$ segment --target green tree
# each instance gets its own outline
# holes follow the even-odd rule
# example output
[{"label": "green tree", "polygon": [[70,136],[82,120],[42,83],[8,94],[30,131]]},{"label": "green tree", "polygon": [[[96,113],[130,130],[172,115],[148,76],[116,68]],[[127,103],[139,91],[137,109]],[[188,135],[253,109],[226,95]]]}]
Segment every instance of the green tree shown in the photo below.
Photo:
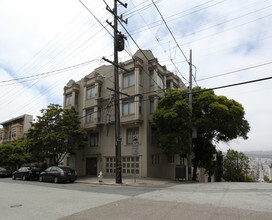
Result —
[{"label": "green tree", "polygon": [[31,155],[28,150],[27,146],[26,139],[22,138],[12,142],[1,145],[0,146],[0,157],[1,165],[6,166],[13,166],[13,167],[22,165],[22,164],[31,162]]},{"label": "green tree", "polygon": [[248,173],[249,169],[249,159],[244,153],[229,149],[224,159],[224,179],[228,181],[237,181],[235,182],[242,181],[246,181],[245,177],[243,176]]},{"label": "green tree", "polygon": [[192,126],[196,128],[197,132],[197,136],[193,141],[193,149],[194,157],[193,161],[194,165],[193,179],[196,180],[196,168],[200,166],[205,168],[209,175],[213,174],[215,170],[215,163],[213,163],[213,156],[216,151],[215,144],[221,141],[224,142],[228,142],[239,137],[246,139],[250,127],[248,123],[244,118],[245,114],[244,110],[241,104],[232,99],[228,99],[224,96],[216,96],[213,90],[202,89],[198,87],[194,88],[193,99],[193,109],[190,109],[188,102],[188,93],[184,90],[172,89],[166,92],[164,97],[159,102],[158,109],[154,112],[153,117],[158,129],[160,146],[163,152],[167,154],[174,153],[184,154],[189,152],[189,115],[192,110]]},{"label": "green tree", "polygon": [[34,155],[37,161],[44,161],[47,157],[51,160],[54,165],[58,165],[63,159],[67,154],[75,154],[77,150],[84,146],[85,132],[80,126],[79,117],[74,108],[68,109],[63,109],[60,105],[54,104],[50,104],[47,109],[41,109],[42,116],[37,116],[37,122],[33,123],[27,134],[27,138],[28,144],[30,148],[30,152]]}]

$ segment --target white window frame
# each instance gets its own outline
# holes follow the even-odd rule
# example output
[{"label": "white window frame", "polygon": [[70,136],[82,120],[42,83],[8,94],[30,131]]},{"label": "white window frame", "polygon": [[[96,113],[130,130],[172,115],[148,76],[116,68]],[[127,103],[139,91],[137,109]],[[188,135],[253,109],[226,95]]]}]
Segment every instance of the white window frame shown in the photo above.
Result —
[{"label": "white window frame", "polygon": [[152,165],[156,165],[160,164],[160,154],[153,154],[151,155],[152,159]]},{"label": "white window frame", "polygon": [[69,167],[75,167],[75,158],[72,156],[68,156],[66,160],[66,165]]},{"label": "white window frame", "polygon": [[72,104],[72,93],[68,94],[67,94],[65,98],[65,106],[71,106]]},{"label": "white window frame", "polygon": [[19,128],[18,136],[19,138],[22,137],[22,127]]},{"label": "white window frame", "polygon": [[99,134],[97,133],[91,133],[90,136],[90,147],[97,147],[98,146],[99,138]]},{"label": "white window frame", "polygon": [[122,110],[123,116],[135,114],[135,105],[134,98],[130,99],[127,99],[123,101],[122,106]]},{"label": "white window frame", "polygon": [[135,83],[135,75],[133,70],[132,72],[130,72],[123,74],[123,88],[126,88],[134,85]]},{"label": "white window frame", "polygon": [[157,82],[158,86],[162,89],[164,89],[164,77],[159,73],[157,73]]},{"label": "white window frame", "polygon": [[86,89],[86,98],[87,100],[95,97],[95,85],[90,85],[92,86],[88,86]]},{"label": "white window frame", "polygon": [[138,143],[139,141],[139,127],[133,127],[131,128],[127,128],[126,131],[126,143],[128,144],[132,144],[133,142],[133,136],[137,136],[138,138]]},{"label": "white window frame", "polygon": [[142,70],[140,68],[139,73],[139,85],[143,85],[143,75],[142,77],[143,73],[142,75]]},{"label": "white window frame", "polygon": [[11,135],[12,138],[15,138],[16,136],[16,128],[12,128]]},{"label": "white window frame", "polygon": [[152,71],[149,71],[150,75],[150,86],[153,86],[154,84],[154,70],[150,70]]},{"label": "white window frame", "polygon": [[94,121],[94,108],[89,108],[91,109],[86,109],[86,123],[93,123]]}]

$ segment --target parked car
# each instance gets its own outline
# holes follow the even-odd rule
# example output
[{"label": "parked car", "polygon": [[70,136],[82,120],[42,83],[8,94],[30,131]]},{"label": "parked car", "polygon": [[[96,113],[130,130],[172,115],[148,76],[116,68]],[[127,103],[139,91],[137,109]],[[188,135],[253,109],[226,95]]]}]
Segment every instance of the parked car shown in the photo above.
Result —
[{"label": "parked car", "polygon": [[54,183],[65,182],[69,181],[69,182],[73,183],[77,178],[77,174],[75,170],[69,167],[57,166],[53,166],[48,168],[42,172],[41,173],[39,177],[39,181],[41,182],[46,181],[53,181]]},{"label": "parked car", "polygon": [[14,181],[17,177],[18,178],[25,180],[29,180],[38,179],[39,176],[42,170],[40,168],[34,167],[22,167],[20,168],[16,171],[12,173],[12,178]]},{"label": "parked car", "polygon": [[12,173],[10,169],[8,168],[0,167],[0,177],[11,177],[12,175]]}]

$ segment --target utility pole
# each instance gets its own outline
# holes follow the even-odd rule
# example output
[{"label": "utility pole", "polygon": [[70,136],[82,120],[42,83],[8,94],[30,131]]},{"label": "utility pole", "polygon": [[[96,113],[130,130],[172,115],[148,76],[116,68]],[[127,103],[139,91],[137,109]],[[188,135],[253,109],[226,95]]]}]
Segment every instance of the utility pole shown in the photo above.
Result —
[{"label": "utility pole", "polygon": [[189,154],[187,155],[188,167],[188,180],[191,181],[192,179],[192,50],[190,50],[189,70],[189,105],[191,109],[191,111],[189,117]]},{"label": "utility pole", "polygon": [[120,102],[119,79],[118,66],[119,68],[118,61],[118,51],[122,51],[124,48],[124,35],[121,34],[118,30],[118,19],[119,19],[124,22],[127,23],[127,19],[125,22],[122,18],[122,16],[119,17],[117,14],[117,2],[119,3],[126,8],[128,4],[123,4],[122,2],[118,0],[114,0],[114,7],[112,11],[108,5],[107,5],[106,9],[114,15],[114,25],[107,21],[107,22],[114,30],[114,73],[115,95],[115,157],[116,155],[115,160],[116,179],[116,183],[121,184],[122,184],[122,166],[121,147],[120,126]]}]

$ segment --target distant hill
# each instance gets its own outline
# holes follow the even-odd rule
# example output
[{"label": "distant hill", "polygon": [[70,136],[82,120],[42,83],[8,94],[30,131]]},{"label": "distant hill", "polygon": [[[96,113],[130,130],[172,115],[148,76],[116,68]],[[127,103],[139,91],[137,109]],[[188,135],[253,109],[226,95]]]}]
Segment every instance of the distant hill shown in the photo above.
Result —
[{"label": "distant hill", "polygon": [[268,158],[272,158],[272,151],[243,151],[243,153],[249,157],[255,157]]}]

